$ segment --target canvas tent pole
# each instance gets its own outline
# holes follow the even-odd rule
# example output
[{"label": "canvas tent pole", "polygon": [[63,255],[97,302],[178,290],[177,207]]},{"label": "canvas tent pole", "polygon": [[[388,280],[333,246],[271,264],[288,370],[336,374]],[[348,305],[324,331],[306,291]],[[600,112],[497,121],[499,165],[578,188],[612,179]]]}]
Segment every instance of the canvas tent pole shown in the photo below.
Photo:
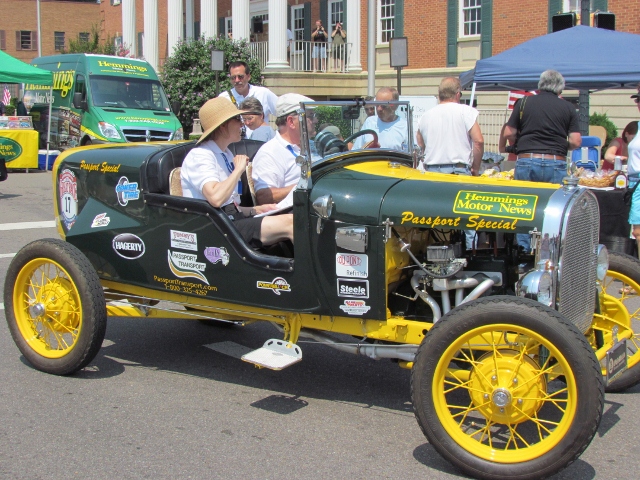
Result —
[{"label": "canvas tent pole", "polygon": [[49,171],[49,162],[50,144],[51,122],[52,109],[53,97],[53,85],[51,85],[49,95],[48,101],[49,105],[48,122],[47,131],[46,154],[45,161],[45,171]]},{"label": "canvas tent pole", "polygon": [[476,86],[476,82],[473,82],[472,87],[472,89],[470,99],[470,106],[473,107],[474,98],[475,96]]}]

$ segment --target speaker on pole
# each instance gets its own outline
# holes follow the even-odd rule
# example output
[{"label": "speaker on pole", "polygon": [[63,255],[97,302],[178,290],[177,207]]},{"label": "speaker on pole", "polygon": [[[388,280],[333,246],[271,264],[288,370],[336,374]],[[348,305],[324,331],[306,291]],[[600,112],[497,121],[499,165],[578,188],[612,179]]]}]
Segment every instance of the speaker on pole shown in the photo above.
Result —
[{"label": "speaker on pole", "polygon": [[615,30],[615,14],[608,12],[594,12],[594,19],[593,26],[599,28],[607,29],[611,30]]},{"label": "speaker on pole", "polygon": [[577,21],[577,16],[575,12],[568,12],[564,13],[553,15],[552,20],[552,31],[555,32],[570,28],[576,25]]}]

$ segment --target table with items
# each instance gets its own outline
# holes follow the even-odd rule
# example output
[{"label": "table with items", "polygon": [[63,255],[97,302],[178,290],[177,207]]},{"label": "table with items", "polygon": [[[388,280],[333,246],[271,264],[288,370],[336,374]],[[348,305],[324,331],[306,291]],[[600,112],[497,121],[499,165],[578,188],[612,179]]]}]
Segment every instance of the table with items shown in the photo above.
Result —
[{"label": "table with items", "polygon": [[38,168],[38,151],[39,137],[38,132],[33,129],[31,118],[30,116],[0,116],[0,157],[5,159],[6,167],[10,169],[21,169]]}]

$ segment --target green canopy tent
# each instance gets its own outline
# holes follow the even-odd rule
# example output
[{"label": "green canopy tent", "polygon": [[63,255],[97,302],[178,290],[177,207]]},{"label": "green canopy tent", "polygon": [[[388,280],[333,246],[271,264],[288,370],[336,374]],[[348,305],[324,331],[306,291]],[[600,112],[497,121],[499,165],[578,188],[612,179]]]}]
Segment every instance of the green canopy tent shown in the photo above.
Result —
[{"label": "green canopy tent", "polygon": [[[0,83],[30,83],[38,85],[50,86],[49,99],[52,100],[53,76],[52,72],[35,67],[21,61],[0,50]],[[47,133],[47,146],[46,167],[48,170],[48,165],[50,138],[50,134],[52,102],[49,101],[49,113]]]}]

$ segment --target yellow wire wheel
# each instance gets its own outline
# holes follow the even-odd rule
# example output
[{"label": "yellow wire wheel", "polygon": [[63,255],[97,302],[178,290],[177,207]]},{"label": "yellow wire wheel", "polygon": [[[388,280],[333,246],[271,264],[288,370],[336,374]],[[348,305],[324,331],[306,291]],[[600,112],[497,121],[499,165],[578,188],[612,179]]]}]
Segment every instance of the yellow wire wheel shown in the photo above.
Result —
[{"label": "yellow wire wheel", "polygon": [[[627,340],[627,370],[605,388],[607,392],[621,392],[640,383],[640,334],[634,331],[640,328],[640,261],[634,257],[614,252],[609,252],[609,269],[601,286],[603,296],[600,303],[601,307],[601,312],[605,317],[609,317],[621,322],[628,328],[633,329],[633,336]],[[608,330],[601,330],[603,341],[611,342],[612,331]],[[626,311],[619,312],[621,304]],[[596,344],[598,347],[598,340],[596,336]]]},{"label": "yellow wire wheel", "polygon": [[412,398],[417,420],[430,443],[446,458],[470,475],[480,478],[541,478],[561,470],[579,456],[593,438],[602,414],[603,385],[598,362],[584,335],[558,313],[533,301],[515,297],[495,296],[475,301],[455,309],[436,323],[420,346],[412,372]]},{"label": "yellow wire wheel", "polygon": [[104,297],[98,276],[86,257],[72,245],[59,240],[49,239],[35,241],[23,248],[14,258],[8,270],[5,285],[5,305],[7,322],[15,343],[28,361],[37,369],[53,374],[70,374],[82,368],[92,360],[100,347],[106,330],[106,309]]}]

